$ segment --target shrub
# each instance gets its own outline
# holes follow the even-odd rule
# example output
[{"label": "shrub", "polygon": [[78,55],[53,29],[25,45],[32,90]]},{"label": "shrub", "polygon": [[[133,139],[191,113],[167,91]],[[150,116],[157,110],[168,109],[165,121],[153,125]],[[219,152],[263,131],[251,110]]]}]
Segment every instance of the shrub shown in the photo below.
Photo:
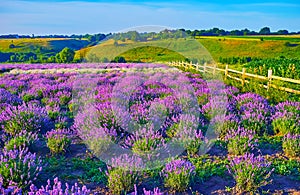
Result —
[{"label": "shrub", "polygon": [[279,103],[279,104],[275,106],[275,112],[273,116],[272,117],[272,126],[274,130],[275,133],[279,134],[284,135],[288,133],[296,134],[300,134],[300,102],[293,102],[287,101],[285,102]]},{"label": "shrub", "polygon": [[260,102],[264,104],[268,104],[267,100],[261,96],[257,94],[249,92],[250,93],[239,94],[239,95],[235,97],[236,103],[236,108],[240,110],[242,106],[248,103],[253,102]]},{"label": "shrub", "polygon": [[131,135],[126,138],[125,143],[125,148],[132,149],[133,152],[141,157],[145,157],[149,159],[149,160],[153,157],[159,155],[159,151],[162,149],[166,149],[166,144],[164,139],[160,133],[154,130],[153,125],[151,125],[150,128],[144,128],[138,131],[136,131]]},{"label": "shrub", "polygon": [[15,136],[11,138],[6,142],[4,147],[7,151],[22,147],[30,147],[31,144],[36,140],[37,140],[37,134],[35,133],[29,132],[28,134],[26,131],[22,131],[21,133],[16,136]]},{"label": "shrub", "polygon": [[24,130],[27,132],[37,132],[44,128],[45,127],[47,127],[48,118],[45,110],[39,106],[22,104],[23,105],[17,106],[7,106],[4,111],[0,114],[0,122],[5,132],[13,136],[18,134],[22,131]]},{"label": "shrub", "polygon": [[288,156],[293,157],[299,157],[300,155],[300,134],[297,134],[293,135],[289,133],[284,137],[282,145],[284,153]]},{"label": "shrub", "polygon": [[125,194],[133,190],[133,186],[137,183],[140,175],[139,174],[139,169],[143,167],[142,160],[142,159],[136,156],[130,156],[126,154],[125,154],[118,157],[112,159],[111,163],[111,167],[108,168],[108,186],[112,194]]},{"label": "shrub", "polygon": [[215,133],[219,136],[220,139],[224,139],[227,134],[229,130],[236,129],[234,130],[238,129],[239,123],[240,123],[240,119],[234,114],[229,114],[224,116],[222,115],[218,115],[213,118],[210,122],[210,124],[212,124],[214,128]]},{"label": "shrub", "polygon": [[47,143],[48,148],[49,148],[52,154],[56,154],[65,153],[71,143],[71,132],[67,130],[63,129],[56,129],[58,130],[53,130],[46,133]]},{"label": "shrub", "polygon": [[74,127],[79,137],[83,140],[90,150],[92,150],[93,154],[99,157],[102,154],[106,152],[106,151],[110,146],[110,145],[115,139],[117,135],[117,131],[112,127],[110,128],[106,127],[102,127],[100,121],[98,121],[98,116],[94,113],[91,111],[87,110],[83,112],[80,112],[76,115],[74,123]]},{"label": "shrub", "polygon": [[274,169],[271,170],[270,167],[271,163],[266,161],[263,157],[259,155],[259,156],[255,157],[254,154],[251,154],[247,153],[242,156],[235,157],[231,159],[228,160],[230,160],[230,164],[231,165],[227,166],[229,172],[234,178],[236,182],[236,184],[235,189],[237,193],[246,192],[255,192],[261,187],[266,185],[271,182],[270,181],[269,179]]},{"label": "shrub", "polygon": [[42,169],[41,164],[41,159],[36,157],[36,154],[29,153],[27,147],[26,149],[19,149],[7,151],[6,152],[5,148],[0,156],[0,174],[2,178],[2,184],[4,187],[8,187],[10,185],[14,185],[22,189],[24,189],[31,184],[35,180],[36,180],[38,176]]},{"label": "shrub", "polygon": [[25,94],[22,98],[22,100],[26,103],[30,101],[35,99],[35,96],[30,94]]},{"label": "shrub", "polygon": [[22,103],[22,100],[16,95],[11,94],[10,92],[2,88],[0,88],[0,103],[1,105],[5,104],[5,105],[7,104],[14,105],[14,106],[18,105]]},{"label": "shrub", "polygon": [[166,165],[164,169],[162,171],[162,175],[164,178],[164,182],[165,186],[170,188],[172,190],[182,192],[186,190],[191,184],[194,176],[195,174],[195,167],[190,162],[183,160],[179,159],[177,160],[173,160],[167,164]]},{"label": "shrub", "polygon": [[271,131],[271,119],[272,111],[273,113],[272,107],[265,103],[259,102],[249,102],[245,104],[244,104],[240,107],[241,117],[241,123],[245,128],[253,130],[253,131],[259,135],[269,134],[273,133]]},{"label": "shrub", "polygon": [[228,143],[227,146],[228,152],[229,154],[238,155],[242,155],[248,152],[248,153],[253,151],[258,144],[257,143],[257,139],[255,139],[255,132],[250,130],[248,130],[240,127],[236,130],[237,129],[231,129],[228,133],[225,139]]},{"label": "shrub", "polygon": [[178,131],[172,139],[172,143],[175,147],[179,146],[184,148],[190,156],[194,155],[198,153],[201,145],[203,144],[204,138],[204,137],[201,130],[197,130],[197,128],[198,122],[196,117],[188,114],[184,114],[186,115],[181,115],[180,120],[181,121],[178,126]]},{"label": "shrub", "polygon": [[[179,141],[183,146],[186,150],[188,155],[191,156],[196,155],[198,152],[203,142],[204,136],[203,136],[201,131],[195,131],[197,130],[191,132],[195,133],[194,134],[194,136],[189,136],[185,137],[183,136],[179,138]],[[181,134],[180,132],[179,134]],[[175,139],[176,141],[176,138]]]},{"label": "shrub", "polygon": [[171,138],[175,136],[178,130],[178,125],[180,124],[177,123],[175,123],[171,125],[166,131],[167,136]]}]

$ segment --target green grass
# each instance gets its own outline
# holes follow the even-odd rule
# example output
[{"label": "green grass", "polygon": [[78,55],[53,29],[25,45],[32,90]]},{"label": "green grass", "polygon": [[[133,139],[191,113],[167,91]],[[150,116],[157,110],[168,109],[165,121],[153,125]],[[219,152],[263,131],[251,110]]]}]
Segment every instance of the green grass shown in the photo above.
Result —
[{"label": "green grass", "polygon": [[[0,52],[12,52],[16,53],[23,52],[27,53],[28,52],[34,52],[38,49],[40,49],[42,53],[45,52],[58,52],[62,50],[63,48],[68,47],[74,50],[78,50],[88,45],[90,43],[86,40],[69,39],[61,38],[32,38],[34,39],[28,38],[23,38],[21,39],[0,39]],[[9,47],[12,43],[15,47],[13,48]]]},{"label": "green grass", "polygon": [[[84,55],[87,61],[94,61],[95,58],[100,59],[106,58],[109,60],[113,60],[117,56],[126,55],[126,57],[132,61],[137,61],[144,58],[148,61],[154,62],[158,62],[154,60],[170,61],[175,56],[183,56],[189,60],[196,59],[204,59],[209,61],[213,60],[209,53],[200,43],[193,39],[167,39],[163,40],[142,42],[137,42],[127,41],[123,42],[119,41],[116,45],[113,40],[109,40],[101,44],[92,47],[88,49],[84,49],[76,52],[75,58],[77,58]],[[174,59],[172,60],[177,60],[177,57]]]},{"label": "green grass", "polygon": [[[296,58],[300,59],[300,38],[276,37],[263,37],[263,41],[260,40],[261,37],[201,37],[197,39],[210,53],[216,62],[220,57],[224,58],[235,57],[243,57],[272,58],[276,58],[284,56],[286,58]],[[287,45],[287,42],[290,42],[291,45]]]},{"label": "green grass", "polygon": [[[190,39],[169,39],[145,42],[119,41],[115,44],[113,40],[109,40],[101,44],[80,50],[76,52],[76,57],[77,59],[80,55],[84,57],[90,62],[95,56],[99,59],[106,58],[110,61],[116,57],[124,54],[129,61],[138,61],[144,59],[149,59],[147,61],[161,61],[159,60],[168,61],[174,57],[172,53],[167,52],[162,54],[160,49],[150,49],[145,47],[158,47],[167,49],[179,54],[191,60],[194,59],[202,59],[218,61],[220,57],[224,58],[237,57],[276,58],[280,57],[291,58],[296,58],[300,59],[300,37],[296,36],[244,36],[240,37],[230,36],[210,37],[206,36],[196,37],[196,40]],[[262,37],[264,41],[260,41]],[[165,57],[160,56],[158,59],[159,54]],[[177,60],[176,56],[173,60]]]},{"label": "green grass", "polygon": [[144,47],[140,47],[129,50],[119,55],[119,56],[123,56],[127,62],[153,62],[172,61],[183,61],[187,59],[182,55],[178,53],[168,49],[159,47],[149,46],[142,46]]},{"label": "green grass", "polygon": [[[201,36],[194,39],[168,39],[153,41],[142,42],[124,41],[118,41],[116,45],[112,39],[95,46],[87,47],[89,43],[87,40],[50,38],[4,39],[0,39],[0,52],[26,53],[31,52],[51,55],[60,51],[66,46],[76,51],[75,59],[79,59],[83,57],[89,61],[94,61],[95,58],[100,59],[107,58],[109,61],[114,59],[117,56],[124,55],[127,60],[133,62],[156,62],[178,60],[186,58],[190,60],[197,59],[204,59],[208,61],[214,61],[218,62],[220,57],[224,58],[237,57],[277,58],[279,57],[292,58],[296,58],[300,59],[300,36],[216,36]],[[13,48],[8,47],[12,44],[16,46]]]}]

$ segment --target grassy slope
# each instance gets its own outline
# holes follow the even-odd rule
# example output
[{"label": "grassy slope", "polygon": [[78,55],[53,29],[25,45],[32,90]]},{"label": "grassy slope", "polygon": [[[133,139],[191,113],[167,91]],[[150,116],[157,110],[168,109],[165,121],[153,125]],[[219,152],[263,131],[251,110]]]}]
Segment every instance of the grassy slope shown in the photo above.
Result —
[{"label": "grassy slope", "polygon": [[[278,57],[283,56],[287,58],[300,58],[300,38],[290,37],[263,37],[264,41],[259,40],[262,37],[252,37],[201,37],[197,39],[211,54],[216,61],[218,61],[219,57],[241,57],[245,56],[265,58],[274,58]],[[286,42],[290,42],[294,46],[286,46]],[[280,40],[274,40],[278,38]]]},{"label": "grassy slope", "polygon": [[144,47],[135,48],[127,51],[119,55],[122,56],[126,59],[127,62],[133,62],[137,61],[144,62],[152,62],[171,61],[181,61],[185,60],[185,57],[182,55],[178,53],[171,50],[159,47],[144,46]]},{"label": "grassy slope", "polygon": [[[197,37],[197,39],[209,52],[204,51],[202,48],[200,53],[199,50],[199,46],[192,41],[180,40],[162,40],[151,42],[142,42],[134,43],[130,41],[123,42],[119,41],[116,47],[113,40],[109,40],[99,45],[92,47],[83,49],[76,52],[76,59],[80,56],[86,56],[88,59],[90,55],[95,55],[100,58],[106,57],[111,60],[116,56],[123,54],[129,59],[141,59],[145,57],[156,60],[159,50],[147,50],[146,55],[143,46],[160,46],[160,47],[175,51],[188,58],[211,58],[210,54],[215,61],[219,61],[219,57],[227,58],[225,57],[247,57],[272,58],[283,56],[287,58],[300,58],[300,36],[254,36],[234,37],[230,36],[224,37],[204,37]],[[130,50],[137,47],[141,47],[139,52],[136,48],[133,52]],[[286,46],[286,42],[290,42],[293,46]],[[171,56],[166,55],[166,59],[170,59]],[[262,37],[264,41],[260,41]]]},{"label": "grassy slope", "polygon": [[[32,52],[39,47],[42,47],[44,51],[45,50],[49,51],[53,51],[57,52],[62,50],[64,47],[68,47],[74,50],[76,50],[80,49],[84,47],[88,44],[88,41],[86,40],[67,39],[61,38],[35,38],[33,39],[29,38],[23,39],[0,39],[0,51],[3,52]],[[11,44],[15,44],[15,48],[9,48],[10,43]]]},{"label": "grassy slope", "polygon": [[[163,40],[144,42],[137,42],[127,41],[123,42],[119,41],[117,46],[115,45],[113,40],[109,40],[101,44],[88,48],[83,49],[76,52],[75,59],[81,56],[85,56],[88,60],[94,55],[101,59],[105,57],[111,60],[118,56],[123,55],[127,58],[132,60],[132,61],[140,59],[149,59],[149,61],[156,60],[168,61],[175,56],[176,60],[178,56],[181,55],[191,59],[194,58],[202,59],[203,58],[207,59],[211,59],[209,52],[207,52],[199,42],[195,40],[173,39],[166,39],[168,40]],[[173,50],[175,52],[169,52]],[[152,47],[152,49],[149,48]]]}]

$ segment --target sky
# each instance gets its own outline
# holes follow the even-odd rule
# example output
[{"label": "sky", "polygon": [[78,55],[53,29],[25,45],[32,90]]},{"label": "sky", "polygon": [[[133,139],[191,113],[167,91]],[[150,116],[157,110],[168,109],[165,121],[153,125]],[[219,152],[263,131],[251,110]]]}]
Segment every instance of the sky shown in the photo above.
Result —
[{"label": "sky", "polygon": [[247,29],[258,31],[265,26],[270,27],[273,32],[277,31],[281,29],[286,29],[290,32],[300,32],[300,4],[299,0],[287,0],[283,1],[275,0],[256,1],[258,0],[245,1],[223,0],[186,0],[160,1],[134,0],[128,1],[120,0],[116,1],[84,0],[0,0],[0,34],[30,34],[40,35],[61,34],[65,35],[78,34],[89,34],[104,33],[124,31],[124,29],[133,28],[140,26],[159,26],[174,29],[183,28],[192,30],[197,29],[209,29],[215,27],[227,30],[242,29],[249,28]]}]

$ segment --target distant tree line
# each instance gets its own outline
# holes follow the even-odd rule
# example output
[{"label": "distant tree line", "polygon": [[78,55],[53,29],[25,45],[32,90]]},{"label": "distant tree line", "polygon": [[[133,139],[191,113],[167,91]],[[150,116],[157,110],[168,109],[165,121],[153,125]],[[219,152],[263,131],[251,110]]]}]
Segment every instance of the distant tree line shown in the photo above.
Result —
[{"label": "distant tree line", "polygon": [[86,39],[90,41],[91,42],[98,42],[106,38],[106,37],[112,35],[110,34],[105,35],[107,34],[98,33],[100,34],[96,34],[90,35],[92,34],[78,35],[74,35],[76,34],[70,35],[39,35],[37,36],[33,34],[31,36],[29,35],[22,35],[14,34],[4,35],[0,35],[0,38],[7,39],[27,38],[65,38],[82,39]]},{"label": "distant tree line", "polygon": [[195,36],[237,36],[256,35],[287,35],[300,34],[300,30],[299,32],[290,32],[287,30],[279,30],[276,32],[271,32],[270,28],[268,27],[262,27],[259,32],[253,31],[248,30],[250,29],[234,30],[228,31],[221,29],[217,28],[213,28],[208,30],[192,30],[194,31],[182,29],[181,30],[185,31],[188,35]]},{"label": "distant tree line", "polygon": [[82,39],[86,39],[92,42],[98,42],[108,37],[112,36],[116,40],[123,40],[127,39],[137,41],[145,41],[148,39],[155,39],[174,38],[178,38],[183,37],[187,35],[192,36],[226,36],[230,35],[234,36],[257,35],[287,35],[300,34],[300,31],[296,32],[290,32],[284,29],[276,31],[277,32],[272,32],[269,27],[262,27],[258,32],[251,30],[247,29],[247,28],[239,30],[230,30],[230,31],[218,28],[214,28],[205,30],[188,30],[184,29],[172,30],[164,30],[158,33],[153,32],[147,33],[139,33],[136,31],[130,31],[126,33],[117,33],[101,34],[103,33],[96,34],[74,35],[76,34],[70,35],[41,35],[35,36],[34,34],[30,35],[22,35],[14,34],[4,35],[0,35],[0,38],[12,39],[17,38],[65,38]]},{"label": "distant tree line", "polygon": [[[168,30],[166,29],[157,33],[153,32],[148,32],[140,33],[136,31],[131,31],[124,33],[117,33],[113,34],[110,38],[114,39],[116,41],[121,41],[125,42],[126,40],[139,41],[158,40],[162,39],[175,38],[184,38],[188,36],[182,29],[174,30]],[[115,43],[116,46],[119,43]]]},{"label": "distant tree line", "polygon": [[55,55],[50,55],[50,56],[39,54],[32,52],[26,52],[28,53],[22,52],[15,53],[13,52],[8,52],[6,53],[0,52],[0,62],[15,63],[21,63],[19,62],[26,63],[66,63],[77,62],[75,61],[74,60],[75,52],[71,49],[67,47],[65,47],[65,48]]}]

